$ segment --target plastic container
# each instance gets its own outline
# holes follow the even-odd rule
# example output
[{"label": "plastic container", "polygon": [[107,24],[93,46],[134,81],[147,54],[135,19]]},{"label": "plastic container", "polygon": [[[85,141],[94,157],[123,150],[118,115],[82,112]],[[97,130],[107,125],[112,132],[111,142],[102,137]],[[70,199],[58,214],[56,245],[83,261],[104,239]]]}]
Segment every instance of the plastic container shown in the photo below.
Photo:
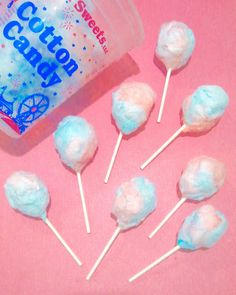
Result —
[{"label": "plastic container", "polygon": [[131,0],[87,0],[79,1],[49,0],[33,1],[17,0],[13,1],[6,1],[6,6],[0,5],[0,129],[14,137],[22,135],[39,120],[46,116],[54,109],[67,99],[102,70],[130,50],[141,43],[143,39],[143,27],[139,16]]}]

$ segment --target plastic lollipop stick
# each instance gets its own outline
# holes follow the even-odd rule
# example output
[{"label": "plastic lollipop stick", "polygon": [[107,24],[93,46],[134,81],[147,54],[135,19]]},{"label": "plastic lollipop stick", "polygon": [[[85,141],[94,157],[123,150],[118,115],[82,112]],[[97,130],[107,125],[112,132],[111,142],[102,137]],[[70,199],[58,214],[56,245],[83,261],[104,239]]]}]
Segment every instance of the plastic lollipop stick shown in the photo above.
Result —
[{"label": "plastic lollipop stick", "polygon": [[48,226],[65,248],[79,266],[83,265],[78,258],[70,248],[58,232],[48,219],[47,216],[47,209],[50,200],[50,196],[47,188],[38,176],[32,173],[21,171],[12,174],[7,180],[4,186],[5,193],[11,207],[16,210],[27,216],[34,218],[40,219]]},{"label": "plastic lollipop stick", "polygon": [[121,230],[120,226],[119,228],[118,226],[110,239],[106,245],[104,249],[100,255],[92,268],[86,278],[86,280],[90,280],[92,276],[105,256],[106,254],[109,250],[115,240],[119,234]]},{"label": "plastic lollipop stick", "polygon": [[132,282],[150,270],[154,267],[156,266],[173,254],[178,251],[181,247],[178,245],[176,246],[165,254],[158,259],[142,270],[135,275],[130,278],[129,281],[130,282]]},{"label": "plastic lollipop stick", "polygon": [[128,82],[122,84],[112,95],[112,115],[116,124],[116,125],[120,132],[107,173],[104,182],[107,183],[120,145],[123,135],[130,135],[132,134],[147,122],[148,119],[155,102],[156,94],[149,85],[145,83],[135,82]]},{"label": "plastic lollipop stick", "polygon": [[148,160],[143,163],[140,167],[142,170],[154,160],[166,147],[180,135],[187,126],[185,125],[187,124],[183,124],[167,141],[151,156]]},{"label": "plastic lollipop stick", "polygon": [[180,249],[189,250],[206,249],[210,248],[216,244],[221,238],[224,234],[227,229],[228,225],[227,220],[224,215],[213,207],[208,205],[206,205],[199,208],[186,218],[179,231],[177,237],[177,245],[171,250],[162,256],[151,264],[129,279],[129,283],[135,280],[157,265],[171,255]]},{"label": "plastic lollipop stick", "polygon": [[86,204],[84,194],[83,187],[81,179],[81,172],[91,160],[95,154],[98,147],[97,137],[93,126],[89,124],[86,120],[80,117],[74,116],[67,116],[60,122],[54,134],[54,138],[55,146],[57,151],[60,156],[61,161],[76,172],[80,193],[84,217],[86,228],[87,233],[90,233],[90,227]]},{"label": "plastic lollipop stick", "polygon": [[172,21],[162,25],[159,33],[157,45],[155,51],[155,55],[165,66],[167,70],[167,74],[159,113],[157,121],[159,124],[161,121],[162,115],[166,97],[168,86],[169,81],[172,71],[179,69],[186,65],[190,58],[194,49],[195,45],[195,39],[194,35],[192,31],[186,24],[180,22]]},{"label": "plastic lollipop stick", "polygon": [[217,123],[223,115],[228,104],[229,99],[227,94],[224,89],[216,85],[203,85],[198,88],[193,94],[185,98],[183,102],[182,109],[182,120],[184,123],[179,130],[178,130],[165,142],[163,146],[152,155],[141,167],[142,170],[161,153],[181,132],[192,132],[196,133],[207,132],[211,130]]},{"label": "plastic lollipop stick", "polygon": [[77,173],[78,186],[79,186],[80,193],[82,205],[84,216],[86,228],[87,233],[91,233],[89,220],[87,211],[86,202],[85,200],[83,187],[82,183],[81,174],[79,173]]},{"label": "plastic lollipop stick", "polygon": [[174,208],[170,211],[162,221],[149,236],[150,239],[156,234],[169,219],[186,200],[190,200],[198,202],[211,197],[221,188],[224,183],[226,173],[224,164],[219,161],[215,159],[204,156],[200,156],[189,161],[186,167],[183,171],[178,183],[178,187],[181,198]]},{"label": "plastic lollipop stick", "polygon": [[159,112],[157,122],[159,123],[161,122],[164,106],[167,92],[170,78],[172,71],[172,70],[170,67],[167,72],[164,88],[162,98]]},{"label": "plastic lollipop stick", "polygon": [[187,199],[188,198],[181,198],[180,200],[175,206],[166,216],[160,223],[152,232],[148,237],[150,239],[158,232],[171,217],[172,216],[173,216],[176,211],[180,208]]},{"label": "plastic lollipop stick", "polygon": [[80,266],[82,266],[82,262],[79,259],[71,249],[65,241],[58,232],[49,220],[46,218],[44,221],[45,223],[51,230],[55,235],[59,241],[60,241],[67,251],[72,257],[76,263]]},{"label": "plastic lollipop stick", "polygon": [[112,215],[116,218],[118,226],[102,252],[91,270],[85,279],[89,280],[95,271],[110,248],[112,244],[120,232],[132,228],[137,227],[156,207],[156,190],[154,185],[147,178],[141,177],[135,177],[119,186],[116,192],[116,197],[114,201],[112,211]]},{"label": "plastic lollipop stick", "polygon": [[123,136],[122,132],[120,132],[118,137],[116,145],[114,149],[113,153],[108,169],[104,182],[107,183],[108,183],[108,182],[111,172],[112,169],[117,155],[119,149]]}]

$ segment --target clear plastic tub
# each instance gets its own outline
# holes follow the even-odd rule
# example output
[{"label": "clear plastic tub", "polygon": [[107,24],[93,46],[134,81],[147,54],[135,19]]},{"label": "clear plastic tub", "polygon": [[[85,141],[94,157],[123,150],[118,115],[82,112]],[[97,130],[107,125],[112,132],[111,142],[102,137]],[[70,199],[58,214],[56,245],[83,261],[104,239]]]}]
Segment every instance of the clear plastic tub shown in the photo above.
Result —
[{"label": "clear plastic tub", "polygon": [[101,71],[130,50],[141,43],[143,39],[143,27],[138,13],[131,0],[85,0],[81,1],[49,0],[33,1],[16,0],[10,1],[0,7],[0,128],[9,135],[14,137],[22,135],[39,120],[46,116]]}]

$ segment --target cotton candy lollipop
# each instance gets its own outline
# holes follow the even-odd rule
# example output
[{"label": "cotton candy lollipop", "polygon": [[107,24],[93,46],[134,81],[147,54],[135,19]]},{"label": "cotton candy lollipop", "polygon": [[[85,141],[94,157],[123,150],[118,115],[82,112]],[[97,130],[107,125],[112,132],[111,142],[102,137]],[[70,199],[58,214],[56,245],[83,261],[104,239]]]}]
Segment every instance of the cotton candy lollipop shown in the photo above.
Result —
[{"label": "cotton candy lollipop", "polygon": [[112,214],[116,217],[118,225],[114,233],[97,260],[89,273],[86,278],[88,280],[92,277],[93,273],[94,273],[120,232],[137,226],[155,209],[156,205],[156,195],[155,186],[147,179],[143,177],[136,177],[127,182],[123,183],[116,191],[116,197],[113,205]]},{"label": "cotton candy lollipop", "polygon": [[158,149],[150,158],[141,165],[141,169],[143,169],[148,165],[176,138],[183,132],[187,133],[192,132],[196,134],[209,131],[215,126],[223,115],[228,104],[229,99],[227,94],[224,89],[218,86],[212,85],[205,85],[200,87],[190,96],[186,98],[183,102],[182,110],[183,114],[183,123],[181,127]]},{"label": "cotton candy lollipop", "polygon": [[44,184],[37,176],[31,173],[20,171],[13,174],[8,178],[4,186],[6,196],[11,207],[16,210],[27,216],[35,218],[40,219],[49,227],[68,252],[79,266],[83,265],[75,254],[70,248],[55,228],[48,219],[46,211],[49,203],[49,193],[46,186]]},{"label": "cotton candy lollipop", "polygon": [[81,176],[81,172],[83,169],[93,157],[97,148],[97,140],[95,132],[93,127],[84,119],[80,117],[72,116],[68,116],[63,119],[59,124],[54,136],[56,150],[57,150],[63,163],[65,164],[76,172],[80,193],[84,215],[87,233],[90,233],[90,227],[86,205],[82,183]]},{"label": "cotton candy lollipop", "polygon": [[162,256],[151,264],[135,275],[130,278],[129,283],[135,280],[148,271],[157,265],[171,255],[177,251],[181,249],[186,250],[197,250],[203,248],[210,248],[216,244],[224,234],[226,230],[228,225],[227,221],[225,217],[221,212],[216,210],[211,205],[206,205],[201,207],[195,211],[189,216],[185,220],[178,234],[177,241],[177,245],[171,250]]},{"label": "cotton candy lollipop", "polygon": [[167,70],[167,72],[165,84],[162,97],[161,104],[157,121],[160,124],[162,116],[169,82],[172,71],[176,70],[184,66],[188,61],[191,56],[195,46],[195,38],[193,33],[191,29],[185,24],[181,22],[171,21],[173,22],[164,23],[161,27],[160,33],[159,34],[158,41],[155,53],[165,66]]},{"label": "cotton candy lollipop", "polygon": [[161,222],[153,231],[149,236],[151,239],[162,227],[170,218],[182,205],[186,200],[195,201],[199,202],[206,199],[212,196],[221,188],[224,183],[225,177],[225,168],[224,164],[213,158],[210,158],[205,156],[201,156],[193,159],[188,162],[187,166],[183,172],[181,176],[178,184],[181,197],[180,201],[176,205],[166,216]]},{"label": "cotton candy lollipop", "polygon": [[117,126],[120,131],[116,145],[109,166],[104,182],[107,183],[109,179],[112,168],[122,139],[124,135],[130,135],[143,125],[147,120],[154,104],[156,95],[149,85],[144,83],[134,82],[129,82],[127,83],[123,83],[117,91],[113,93],[112,114]]}]

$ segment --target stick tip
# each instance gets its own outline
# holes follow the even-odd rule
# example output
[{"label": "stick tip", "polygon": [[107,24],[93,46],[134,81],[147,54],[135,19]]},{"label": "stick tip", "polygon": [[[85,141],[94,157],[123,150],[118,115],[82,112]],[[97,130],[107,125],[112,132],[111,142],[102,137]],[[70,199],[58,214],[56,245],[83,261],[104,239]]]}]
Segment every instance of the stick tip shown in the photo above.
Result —
[{"label": "stick tip", "polygon": [[85,222],[86,230],[87,234],[91,234],[91,230],[90,225],[88,218],[87,213],[86,214]]},{"label": "stick tip", "polygon": [[106,185],[108,182],[110,177],[110,173],[107,173],[105,177],[104,182]]},{"label": "stick tip", "polygon": [[83,264],[78,258],[74,260],[76,261],[76,262],[80,267],[84,265]]},{"label": "stick tip", "polygon": [[133,281],[133,279],[131,278],[127,280],[130,282],[128,283],[132,283]]}]

